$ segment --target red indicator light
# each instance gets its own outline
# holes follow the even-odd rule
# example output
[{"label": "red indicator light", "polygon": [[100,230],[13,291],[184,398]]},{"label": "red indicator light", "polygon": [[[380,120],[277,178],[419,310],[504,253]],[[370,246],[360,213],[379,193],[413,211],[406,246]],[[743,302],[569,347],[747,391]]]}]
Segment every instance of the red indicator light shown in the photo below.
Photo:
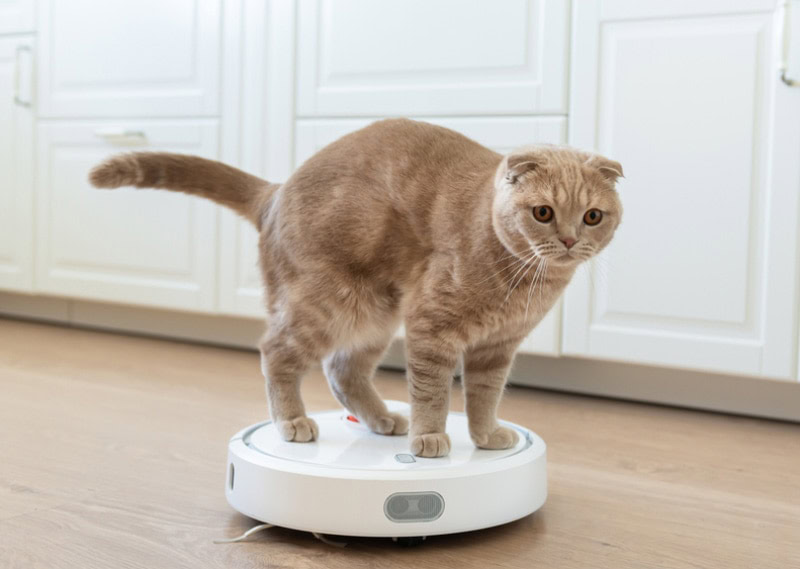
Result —
[{"label": "red indicator light", "polygon": [[352,415],[348,415],[346,418],[347,420],[353,422],[358,423],[360,422],[356,417]]}]

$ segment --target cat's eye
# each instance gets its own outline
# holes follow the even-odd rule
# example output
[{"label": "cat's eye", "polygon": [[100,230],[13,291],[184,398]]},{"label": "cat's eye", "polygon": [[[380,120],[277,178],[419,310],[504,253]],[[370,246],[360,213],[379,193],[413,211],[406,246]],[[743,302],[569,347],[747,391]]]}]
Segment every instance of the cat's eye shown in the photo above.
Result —
[{"label": "cat's eye", "polygon": [[533,209],[533,214],[535,219],[540,222],[546,223],[552,220],[554,214],[552,208],[548,206],[535,206]]},{"label": "cat's eye", "polygon": [[584,215],[583,219],[585,224],[591,226],[597,225],[602,219],[603,215],[601,211],[597,209],[589,209]]}]

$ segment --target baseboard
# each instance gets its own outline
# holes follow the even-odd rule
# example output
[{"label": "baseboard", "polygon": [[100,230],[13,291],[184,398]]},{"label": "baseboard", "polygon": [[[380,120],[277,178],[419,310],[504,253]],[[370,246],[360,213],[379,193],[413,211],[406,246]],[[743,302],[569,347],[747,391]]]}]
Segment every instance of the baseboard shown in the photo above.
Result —
[{"label": "baseboard", "polygon": [[[800,383],[688,371],[658,367],[567,357],[558,358],[518,354],[508,381],[514,385],[525,386],[705,410],[800,422]],[[383,366],[393,369],[404,369],[405,363],[403,342],[399,339],[389,348]]]},{"label": "baseboard", "polygon": [[77,301],[73,304],[70,324],[99,329],[130,332],[173,339],[179,339],[229,347],[256,349],[264,330],[264,320],[218,315],[208,315],[184,312],[174,312],[136,307]]},{"label": "baseboard", "polygon": [[256,349],[264,328],[264,320],[220,315],[213,315],[153,309],[133,306],[40,296],[0,293],[0,315],[26,319],[54,322],[66,325],[118,332],[131,333],[169,339],[176,339],[221,346],[250,349]]},{"label": "baseboard", "polygon": [[69,313],[71,301],[67,299],[43,296],[0,292],[0,315],[44,321],[63,323],[69,323]]},{"label": "baseboard", "polygon": [[[563,391],[800,422],[800,383],[677,370],[673,369],[567,357],[550,357],[519,354],[510,377],[511,384]],[[263,330],[263,322],[257,319],[179,312],[41,296],[0,293],[0,315],[60,323],[60,324],[190,341],[237,348],[255,349]],[[390,348],[383,363],[384,368],[405,369],[403,340],[396,340]]]}]

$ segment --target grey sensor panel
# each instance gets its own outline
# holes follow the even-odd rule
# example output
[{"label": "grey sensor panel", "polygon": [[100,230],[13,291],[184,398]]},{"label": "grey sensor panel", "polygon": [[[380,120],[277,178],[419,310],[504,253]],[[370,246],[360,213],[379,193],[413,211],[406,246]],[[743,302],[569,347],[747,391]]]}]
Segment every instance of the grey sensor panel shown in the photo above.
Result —
[{"label": "grey sensor panel", "polygon": [[389,520],[399,523],[408,522],[429,522],[438,519],[444,511],[445,504],[441,495],[435,492],[415,492],[411,493],[396,493],[389,496],[384,503],[384,513]]}]

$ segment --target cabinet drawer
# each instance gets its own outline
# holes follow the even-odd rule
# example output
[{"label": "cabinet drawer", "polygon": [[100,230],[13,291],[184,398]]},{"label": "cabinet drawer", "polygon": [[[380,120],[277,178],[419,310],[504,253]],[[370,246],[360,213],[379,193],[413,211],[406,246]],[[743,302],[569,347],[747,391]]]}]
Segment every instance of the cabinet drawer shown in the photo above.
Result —
[{"label": "cabinet drawer", "polygon": [[23,33],[34,31],[35,23],[34,0],[0,0],[0,34]]},{"label": "cabinet drawer", "polygon": [[136,0],[71,0],[67,2],[40,0],[39,7],[41,58],[39,65],[39,90],[40,116],[56,118],[77,117],[166,117],[207,116],[218,114],[218,75],[220,44],[220,0]]},{"label": "cabinet drawer", "polygon": [[299,3],[298,19],[297,108],[299,116],[344,116],[527,113],[557,113],[566,111],[566,63],[569,3],[564,0],[503,0],[492,2],[401,0],[305,0]]},{"label": "cabinet drawer", "polygon": [[[210,202],[172,192],[126,189],[97,191],[86,180],[90,168],[109,155],[128,150],[165,150],[216,158],[219,126],[215,120],[177,121],[94,121],[43,123],[38,130],[37,255],[36,288],[41,292],[115,302],[192,310],[211,310],[214,304],[217,230],[215,207]],[[142,132],[144,140],[137,146],[119,147],[100,135],[114,129]]]}]

